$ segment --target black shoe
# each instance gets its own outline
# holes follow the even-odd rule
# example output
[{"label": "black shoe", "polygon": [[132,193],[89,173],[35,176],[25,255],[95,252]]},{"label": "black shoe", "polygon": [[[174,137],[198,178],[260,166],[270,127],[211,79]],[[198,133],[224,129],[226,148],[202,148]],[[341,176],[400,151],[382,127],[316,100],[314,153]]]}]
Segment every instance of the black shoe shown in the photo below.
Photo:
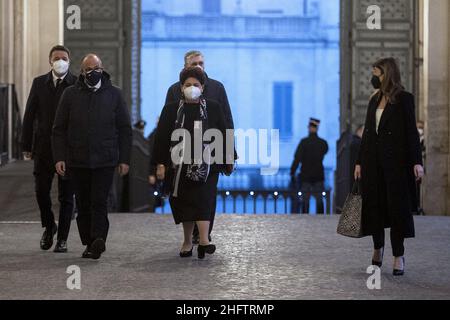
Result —
[{"label": "black shoe", "polygon": [[102,253],[105,252],[106,248],[105,246],[105,242],[102,238],[98,238],[91,244],[90,249],[92,255],[91,258],[96,260],[99,259]]},{"label": "black shoe", "polygon": [[82,255],[82,259],[83,258],[89,259],[92,258],[92,254],[90,250],[90,248],[88,245]]},{"label": "black shoe", "polygon": [[396,276],[403,276],[404,274],[405,263],[405,259],[406,258],[402,257],[403,263],[403,270],[394,269],[393,271],[393,275]]},{"label": "black shoe", "polygon": [[380,261],[376,261],[372,259],[372,265],[374,266],[378,266],[380,268],[382,267],[384,255],[384,248],[382,248],[382,260]]},{"label": "black shoe", "polygon": [[200,241],[200,237],[199,236],[195,236],[194,234],[192,241],[192,242],[194,245],[198,245]]},{"label": "black shoe", "polygon": [[205,253],[209,254],[213,254],[215,252],[216,248],[216,246],[211,244],[206,246],[200,245],[198,247],[198,258],[200,259],[204,259],[205,257]]},{"label": "black shoe", "polygon": [[56,233],[57,233],[57,229],[58,229],[56,224],[54,224],[52,228],[46,228],[44,232],[40,242],[40,246],[42,250],[49,250],[53,245],[53,239]]},{"label": "black shoe", "polygon": [[179,255],[180,255],[181,258],[185,258],[192,257],[193,253],[193,249],[192,247],[190,251],[181,251]]},{"label": "black shoe", "polygon": [[64,240],[58,240],[54,250],[55,253],[66,253],[68,251],[67,248],[67,242]]}]

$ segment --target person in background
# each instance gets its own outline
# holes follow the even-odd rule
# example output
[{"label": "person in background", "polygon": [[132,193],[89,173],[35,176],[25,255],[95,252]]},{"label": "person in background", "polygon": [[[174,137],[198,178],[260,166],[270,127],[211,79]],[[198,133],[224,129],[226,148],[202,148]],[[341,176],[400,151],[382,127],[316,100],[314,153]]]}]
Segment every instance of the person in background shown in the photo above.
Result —
[{"label": "person in background", "polygon": [[385,229],[390,228],[392,251],[394,257],[393,276],[404,276],[405,264],[404,249],[404,239],[415,237],[415,231],[413,213],[417,211],[416,188],[416,182],[422,178],[424,173],[423,169],[419,135],[416,125],[414,96],[405,90],[402,84],[400,70],[395,58],[384,58],[373,64],[372,73],[372,85],[377,91],[370,100],[365,123],[365,129],[357,162],[354,173],[355,180],[360,180],[362,199],[362,236],[372,236],[374,244],[374,250],[372,258],[372,265],[382,266],[385,247]]},{"label": "person in background", "polygon": [[[419,134],[420,147],[421,147],[423,163],[425,164],[426,162],[426,154],[425,137],[425,133],[424,128],[425,130],[425,125],[423,121],[417,121],[417,126]],[[425,215],[425,213],[422,207],[422,201],[421,192],[422,184],[422,180],[418,181],[417,182],[417,192],[418,210],[417,214],[420,215]],[[425,174],[426,170],[424,167],[424,172]]]},{"label": "person in background", "polygon": [[57,232],[57,243],[53,252],[62,253],[67,252],[67,244],[74,207],[74,194],[72,185],[67,177],[58,176],[58,198],[60,205],[58,226],[56,225],[54,214],[52,210],[51,191],[52,185],[56,171],[55,170],[51,144],[51,136],[56,110],[61,96],[64,90],[75,83],[76,77],[69,71],[70,59],[70,53],[69,49],[58,44],[49,51],[49,63],[51,67],[51,71],[34,79],[27,103],[23,121],[22,142],[22,147],[24,151],[24,158],[27,160],[34,159],[34,165],[35,191],[40,213],[42,226],[45,230],[40,241],[40,248],[47,251],[53,246],[54,236]]},{"label": "person in background", "polygon": [[82,61],[81,73],[75,85],[67,89],[61,98],[56,114],[53,130],[52,141],[55,166],[56,170],[60,176],[70,176],[73,182],[76,196],[78,211],[77,222],[81,240],[86,249],[82,255],[83,258],[99,259],[101,255],[106,249],[106,242],[109,229],[108,210],[108,196],[112,186],[115,168],[117,167],[121,176],[128,175],[132,140],[132,129],[128,109],[120,89],[112,85],[109,74],[104,70],[101,59],[96,54],[87,54]]},{"label": "person in background", "polygon": [[328,151],[328,146],[327,142],[319,137],[318,134],[320,120],[311,118],[308,126],[309,136],[301,141],[296,150],[290,172],[291,180],[295,180],[296,172],[301,163],[300,177],[301,185],[301,190],[304,200],[303,213],[309,213],[309,205],[310,197],[312,196],[316,199],[317,207],[317,214],[324,214],[323,198],[322,193],[326,190],[324,185],[325,179],[323,163],[324,158]]},{"label": "person in background", "polygon": [[134,129],[139,131],[142,135],[143,137],[144,135],[146,123],[146,121],[142,120],[138,120],[133,126]]},{"label": "person in background", "polygon": [[[163,191],[162,186],[162,181],[158,181],[156,177],[156,166],[149,162],[149,172],[148,181],[150,185],[151,200],[150,207],[150,212],[155,212],[156,208],[164,206]],[[150,134],[147,139],[148,140],[150,159],[151,159],[154,152],[154,148],[156,132],[159,120],[158,116],[154,130]]]},{"label": "person in background", "polygon": [[[225,117],[227,128],[234,129],[234,125],[233,118],[227,95],[224,85],[220,82],[209,77],[208,76],[205,70],[205,58],[201,51],[193,50],[186,53],[184,57],[184,68],[193,67],[198,67],[205,73],[206,79],[204,86],[203,96],[207,99],[213,100],[219,103],[221,109]],[[172,85],[168,90],[166,97],[165,105],[171,103],[180,101],[182,94],[180,89],[181,85],[178,81]],[[199,244],[199,233],[196,225],[193,232],[193,244]],[[209,236],[211,242],[211,233],[213,228],[215,215],[215,210],[213,210],[213,214],[210,225]]]}]

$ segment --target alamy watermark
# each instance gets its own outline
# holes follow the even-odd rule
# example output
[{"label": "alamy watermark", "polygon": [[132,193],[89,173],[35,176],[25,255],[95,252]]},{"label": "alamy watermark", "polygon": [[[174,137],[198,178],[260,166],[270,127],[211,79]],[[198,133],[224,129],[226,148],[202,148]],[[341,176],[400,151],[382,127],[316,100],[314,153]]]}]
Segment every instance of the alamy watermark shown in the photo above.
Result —
[{"label": "alamy watermark", "polygon": [[367,12],[368,18],[366,24],[368,29],[371,30],[381,30],[382,28],[381,15],[381,8],[377,5],[371,5],[367,7]]},{"label": "alamy watermark", "polygon": [[377,266],[372,265],[367,268],[366,274],[370,274],[370,275],[366,283],[368,289],[371,290],[381,290],[381,269]]},{"label": "alamy watermark", "polygon": [[67,7],[66,13],[69,15],[66,21],[66,26],[68,30],[80,30],[81,28],[81,8],[77,5],[71,5]]},{"label": "alamy watermark", "polygon": [[185,129],[178,129],[174,130],[171,136],[171,140],[174,145],[171,150],[171,159],[174,164],[199,164],[203,163],[212,164],[234,164],[235,160],[234,155],[235,149],[238,156],[237,165],[256,165],[260,166],[260,173],[265,176],[278,174],[280,162],[279,156],[280,148],[279,130],[275,129],[271,130],[263,129],[251,129],[245,130],[241,129],[233,130],[232,129],[226,130],[224,138],[223,132],[217,129],[208,129],[203,134],[201,122],[194,124],[193,140],[190,132]]},{"label": "alamy watermark", "polygon": [[81,290],[81,270],[79,266],[75,265],[70,265],[72,266],[67,267],[66,273],[70,274],[71,275],[67,278],[66,285],[69,290]]}]

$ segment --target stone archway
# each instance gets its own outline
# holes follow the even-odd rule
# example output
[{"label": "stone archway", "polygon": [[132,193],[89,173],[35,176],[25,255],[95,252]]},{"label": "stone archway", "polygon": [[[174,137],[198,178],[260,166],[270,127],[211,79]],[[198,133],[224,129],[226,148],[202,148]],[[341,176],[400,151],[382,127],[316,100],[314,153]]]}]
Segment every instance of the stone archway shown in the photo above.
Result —
[{"label": "stone archway", "polygon": [[[64,25],[64,44],[72,50],[72,70],[75,74],[79,74],[79,62],[86,53],[91,52],[98,53],[101,57],[106,68],[111,73],[113,83],[122,88],[128,105],[129,105],[133,122],[140,119],[140,64],[141,0],[104,0],[100,1],[90,0],[64,0],[64,6],[65,10],[72,5],[78,6],[81,10],[81,29],[70,29]],[[65,17],[69,18],[69,13],[65,12]]]},{"label": "stone archway", "polygon": [[[394,57],[398,59],[401,68],[403,81],[409,91],[415,92],[417,88],[417,49],[415,44],[417,36],[417,0],[341,0],[341,131],[351,128],[353,131],[359,125],[364,123],[368,100],[373,91],[370,83],[371,71],[371,65],[381,57]],[[382,30],[369,30],[367,26],[367,8],[374,5],[379,6],[382,14],[381,18]]]}]

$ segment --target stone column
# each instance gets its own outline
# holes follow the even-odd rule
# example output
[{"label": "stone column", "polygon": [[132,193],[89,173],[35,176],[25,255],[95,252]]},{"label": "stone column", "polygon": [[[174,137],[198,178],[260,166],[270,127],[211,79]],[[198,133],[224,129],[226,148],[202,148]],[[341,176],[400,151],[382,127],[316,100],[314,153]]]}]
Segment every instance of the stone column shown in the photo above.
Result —
[{"label": "stone column", "polygon": [[424,70],[422,82],[423,92],[426,144],[426,176],[424,182],[423,202],[425,212],[429,215],[450,215],[450,140],[449,132],[450,124],[450,80],[449,76],[450,70],[450,4],[448,0],[424,0]]},{"label": "stone column", "polygon": [[27,97],[34,77],[49,71],[48,52],[53,45],[62,44],[63,38],[63,24],[62,26],[63,9],[62,0],[2,0],[0,3],[0,24],[1,28],[0,35],[0,82],[15,84],[22,116],[23,114]]}]

